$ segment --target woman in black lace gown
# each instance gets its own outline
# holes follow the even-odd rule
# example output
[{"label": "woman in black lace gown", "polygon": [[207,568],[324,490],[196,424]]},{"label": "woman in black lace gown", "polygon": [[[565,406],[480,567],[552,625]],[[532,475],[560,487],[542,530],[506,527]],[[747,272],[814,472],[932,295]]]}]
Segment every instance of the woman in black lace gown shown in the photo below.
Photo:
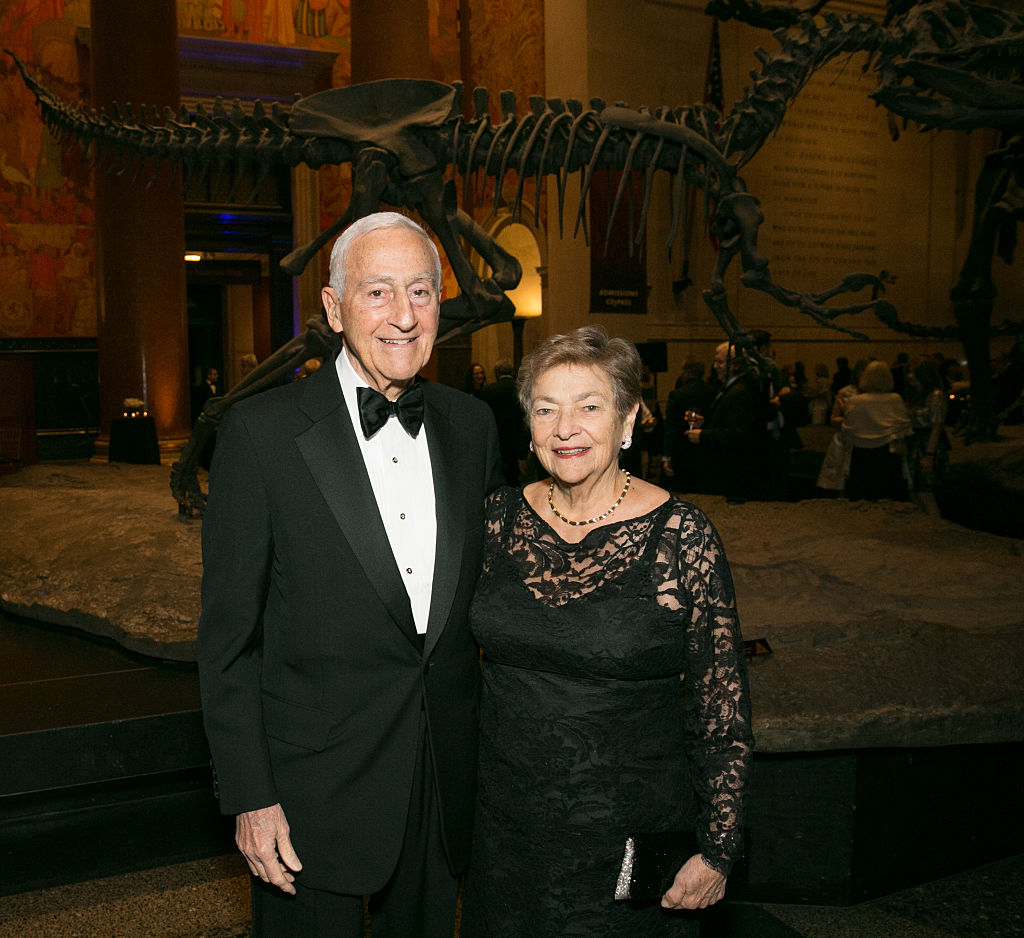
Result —
[{"label": "woman in black lace gown", "polygon": [[[618,460],[639,405],[640,360],[632,343],[609,338],[600,327],[586,327],[547,340],[523,363],[518,382],[536,456],[551,478],[518,489],[502,488],[488,501],[488,553],[472,611],[472,625],[483,650],[484,687],[481,708],[480,784],[473,855],[465,887],[462,938],[542,938],[697,934],[692,912],[719,900],[741,844],[742,803],[752,744],[742,648],[730,573],[717,532],[700,510],[619,469]],[[640,906],[613,900],[626,838],[633,833],[695,829],[701,851],[685,862],[661,902]]]}]

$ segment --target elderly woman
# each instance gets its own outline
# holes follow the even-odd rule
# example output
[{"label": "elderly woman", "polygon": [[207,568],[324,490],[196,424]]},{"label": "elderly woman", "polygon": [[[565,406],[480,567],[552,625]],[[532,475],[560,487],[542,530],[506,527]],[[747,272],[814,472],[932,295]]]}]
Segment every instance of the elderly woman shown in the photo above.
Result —
[{"label": "elderly woman", "polygon": [[[550,477],[520,489],[502,488],[488,500],[488,547],[470,621],[483,651],[480,777],[473,855],[466,881],[462,933],[465,938],[696,935],[697,923],[686,911],[718,902],[741,847],[742,805],[752,743],[743,654],[730,572],[717,532],[700,510],[619,469],[640,400],[641,362],[633,345],[594,326],[546,339],[523,363],[517,385],[538,461]],[[660,900],[643,906],[614,899],[626,838],[634,833],[693,830],[700,850],[682,861]]]},{"label": "elderly woman", "polygon": [[869,499],[907,500],[907,476],[904,439],[912,432],[910,416],[901,397],[893,392],[892,372],[885,361],[875,360],[867,365],[858,383],[858,393],[845,400],[841,432],[851,449],[849,473],[846,485],[847,496],[852,500]]}]

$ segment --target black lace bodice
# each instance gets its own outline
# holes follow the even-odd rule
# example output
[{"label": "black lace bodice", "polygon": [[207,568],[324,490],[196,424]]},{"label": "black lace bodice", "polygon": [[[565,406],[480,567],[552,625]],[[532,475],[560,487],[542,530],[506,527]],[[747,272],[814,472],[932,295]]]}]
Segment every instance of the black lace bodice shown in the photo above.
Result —
[{"label": "black lace bodice", "polygon": [[569,543],[534,512],[517,489],[501,489],[488,502],[488,543],[485,566],[472,609],[472,627],[483,649],[484,685],[481,719],[481,781],[473,859],[466,889],[465,938],[488,936],[633,935],[685,933],[683,919],[672,919],[657,908],[639,910],[615,904],[611,898],[626,835],[635,831],[696,827],[705,858],[725,873],[739,854],[742,796],[752,744],[742,653],[730,572],[716,531],[699,509],[672,499],[643,516],[591,529],[580,543]]}]

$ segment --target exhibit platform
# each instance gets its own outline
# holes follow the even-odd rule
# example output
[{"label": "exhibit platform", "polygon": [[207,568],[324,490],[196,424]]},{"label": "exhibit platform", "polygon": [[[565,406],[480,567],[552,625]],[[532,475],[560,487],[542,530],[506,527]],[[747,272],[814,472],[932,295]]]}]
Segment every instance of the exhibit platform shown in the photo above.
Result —
[{"label": "exhibit platform", "polygon": [[230,832],[213,798],[209,756],[202,729],[196,666],[145,659],[106,641],[75,631],[0,615],[0,859],[6,874],[0,878],[0,896],[220,854],[231,848]]},{"label": "exhibit platform", "polygon": [[[198,695],[193,666],[145,659],[84,634],[0,615],[0,765],[6,788],[18,777],[24,786],[51,785],[55,788],[22,796],[6,791],[0,798],[4,887],[0,892],[0,938],[94,938],[248,938],[248,876],[240,856],[232,852],[230,826],[216,816],[199,728]],[[795,756],[781,767],[758,757],[751,820],[756,829],[751,855],[757,864],[768,828],[777,826],[780,839],[798,842],[810,837],[809,851],[824,867],[798,870],[808,881],[807,897],[800,902],[769,886],[760,886],[761,899],[731,888],[729,902],[705,916],[702,938],[979,938],[1012,938],[1024,932],[1024,854],[982,864],[941,880],[922,875],[935,864],[934,838],[954,837],[968,819],[958,805],[962,793],[955,791],[931,822],[932,844],[904,826],[873,855],[861,858],[869,865],[892,852],[923,884],[900,890],[886,888],[875,898],[850,904],[826,904],[817,887],[851,854],[853,839],[840,839],[839,830],[863,798],[841,779],[851,765],[877,770],[878,759],[839,754],[822,762]],[[920,793],[933,800],[942,797],[926,750],[918,754]],[[896,772],[864,772],[876,799],[903,770],[902,761],[889,762]],[[832,810],[837,818],[833,826],[819,818]]]}]

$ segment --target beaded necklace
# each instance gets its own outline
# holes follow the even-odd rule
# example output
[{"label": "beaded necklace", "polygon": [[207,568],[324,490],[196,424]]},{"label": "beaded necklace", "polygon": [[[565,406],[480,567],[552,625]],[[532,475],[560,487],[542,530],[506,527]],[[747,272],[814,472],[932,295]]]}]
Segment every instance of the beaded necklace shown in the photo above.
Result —
[{"label": "beaded necklace", "polygon": [[626,470],[625,484],[618,498],[612,506],[600,515],[586,520],[572,520],[564,516],[556,507],[553,501],[554,482],[553,478],[549,488],[548,497],[549,506],[555,515],[564,522],[573,526],[579,526],[592,524],[602,520],[614,512],[621,503],[629,490],[631,481],[631,474]]}]

